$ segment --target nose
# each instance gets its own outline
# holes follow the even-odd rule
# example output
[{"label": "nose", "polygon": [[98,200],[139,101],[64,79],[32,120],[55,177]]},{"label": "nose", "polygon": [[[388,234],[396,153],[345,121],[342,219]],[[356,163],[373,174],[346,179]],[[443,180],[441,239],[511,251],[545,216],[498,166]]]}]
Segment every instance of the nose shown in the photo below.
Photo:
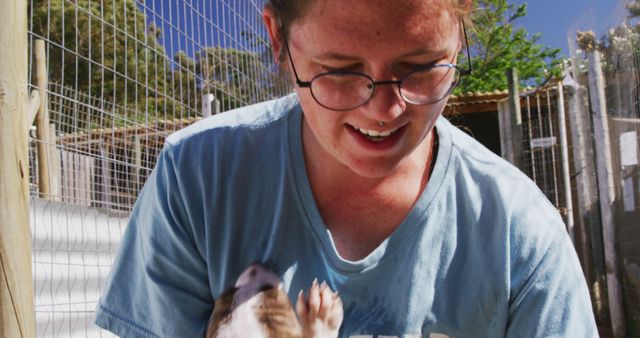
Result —
[{"label": "nose", "polygon": [[400,94],[398,84],[396,81],[380,81],[375,83],[375,88],[372,96],[365,106],[364,106],[368,116],[377,121],[387,122],[392,121],[402,114],[406,109],[407,104]]}]

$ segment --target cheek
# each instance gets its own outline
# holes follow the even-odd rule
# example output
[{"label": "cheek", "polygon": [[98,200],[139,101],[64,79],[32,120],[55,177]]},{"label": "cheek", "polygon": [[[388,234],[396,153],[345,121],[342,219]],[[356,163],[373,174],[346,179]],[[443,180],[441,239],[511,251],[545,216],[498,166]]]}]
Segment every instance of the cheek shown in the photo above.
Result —
[{"label": "cheek", "polygon": [[448,100],[448,98],[446,98],[434,104],[430,105],[427,106],[427,109],[425,109],[425,112],[427,119],[436,121],[442,114],[447,104]]},{"label": "cheek", "polygon": [[413,130],[412,135],[420,142],[427,136],[430,131],[432,131],[446,104],[446,102],[439,103],[433,105],[422,107],[424,109],[415,110],[411,112],[413,114],[412,119]]},{"label": "cheek", "polygon": [[318,138],[319,136],[334,133],[343,127],[342,117],[344,113],[329,110],[325,109],[317,104],[310,94],[308,95],[300,95],[300,102],[306,122],[313,131]]}]

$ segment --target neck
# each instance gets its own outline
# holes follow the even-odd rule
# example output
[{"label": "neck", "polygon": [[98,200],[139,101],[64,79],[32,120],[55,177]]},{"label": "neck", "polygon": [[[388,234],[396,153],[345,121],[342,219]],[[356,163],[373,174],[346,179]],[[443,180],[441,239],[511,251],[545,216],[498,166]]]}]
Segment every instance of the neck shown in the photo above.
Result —
[{"label": "neck", "polygon": [[344,258],[353,261],[361,259],[368,255],[396,230],[411,211],[424,190],[429,179],[435,132],[431,132],[420,145],[389,174],[381,177],[363,177],[338,162],[321,148],[315,147],[305,144],[305,158],[309,180],[315,201],[325,226],[330,232],[338,253]]},{"label": "neck", "polygon": [[336,193],[365,194],[372,198],[371,194],[388,189],[402,191],[405,184],[415,187],[419,187],[419,194],[423,191],[429,179],[433,161],[435,133],[434,128],[415,149],[412,153],[401,161],[393,171],[383,176],[369,177],[361,175],[337,160],[320,145],[316,141],[311,131],[303,124],[303,147],[307,172],[314,194],[324,191],[332,191]]}]

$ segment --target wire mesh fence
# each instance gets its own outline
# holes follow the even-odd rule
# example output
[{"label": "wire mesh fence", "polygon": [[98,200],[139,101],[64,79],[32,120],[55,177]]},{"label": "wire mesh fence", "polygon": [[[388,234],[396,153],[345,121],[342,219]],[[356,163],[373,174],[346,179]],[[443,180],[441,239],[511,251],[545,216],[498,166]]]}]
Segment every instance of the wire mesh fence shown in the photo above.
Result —
[{"label": "wire mesh fence", "polygon": [[544,88],[528,93],[522,94],[525,105],[521,107],[522,111],[522,122],[524,139],[523,151],[525,172],[531,177],[546,195],[549,200],[566,216],[566,203],[562,195],[564,190],[563,181],[561,176],[562,170],[560,142],[558,137],[557,92],[555,88]]},{"label": "wire mesh fence", "polygon": [[615,223],[618,236],[624,303],[626,312],[627,332],[628,336],[640,336],[640,182],[639,149],[638,145],[640,126],[640,26],[630,21],[610,29],[601,39],[599,45],[602,56],[602,64],[605,86],[606,107],[608,115],[613,175],[615,184]]},{"label": "wire mesh fence", "polygon": [[38,54],[38,40],[44,41],[44,58],[30,57],[31,78],[29,90],[40,90],[47,101],[41,114],[46,114],[48,127],[31,130],[30,151],[31,226],[33,237],[33,268],[37,332],[38,337],[77,337],[111,336],[92,325],[91,317],[134,201],[154,165],[165,138],[171,133],[205,116],[282,95],[287,91],[271,66],[273,62],[261,21],[262,0],[73,0],[29,0],[29,39],[30,55]]},{"label": "wire mesh fence", "polygon": [[[38,337],[76,336],[80,337],[111,336],[91,324],[91,317],[133,204],[152,168],[167,135],[208,115],[279,96],[288,90],[276,73],[260,18],[262,0],[29,0],[29,34],[31,55],[36,54],[39,40],[44,41],[44,58],[29,58],[32,78],[28,88],[46,93],[46,127],[32,130],[30,140],[31,227],[33,236],[33,268]],[[598,40],[594,36],[573,54],[571,82],[525,92],[521,95],[524,171],[537,183],[567,221],[575,217],[575,241],[594,300],[594,310],[600,323],[608,320],[602,225],[598,197],[592,97],[589,92],[588,50],[594,48],[602,52],[611,164],[615,183],[615,224],[622,263],[624,301],[629,335],[640,335],[640,184],[638,132],[640,125],[640,82],[638,25],[622,24]],[[563,162],[562,127],[566,128],[568,159]],[[562,121],[559,110],[567,110],[567,118]],[[44,69],[45,80],[37,75]],[[567,96],[561,98],[561,87]]]},{"label": "wire mesh fence", "polygon": [[594,145],[590,108],[585,88],[565,80],[565,83],[557,83],[539,88],[525,90],[520,93],[522,140],[522,169],[538,186],[563,217],[583,267],[586,279],[589,283],[595,313],[599,322],[604,323],[608,321],[606,303],[602,245],[593,245],[602,242],[600,215],[597,200],[598,191],[593,143]]},{"label": "wire mesh fence", "polygon": [[[639,164],[640,94],[640,28],[637,15],[633,15],[632,7],[640,2],[630,2],[630,15],[598,37],[593,31],[578,32],[564,82],[552,88],[540,88],[521,94],[524,171],[533,179],[564,216],[569,227],[575,219],[574,241],[590,286],[595,313],[599,323],[612,328],[614,335],[640,336],[640,213],[640,168]],[[561,164],[561,128],[564,123],[567,130],[567,162]],[[558,118],[561,109],[567,112],[567,119]],[[568,167],[568,180],[563,180],[567,175],[562,171]]]},{"label": "wire mesh fence", "polygon": [[[640,153],[638,131],[640,124],[640,67],[640,25],[637,21],[640,16],[640,10],[634,15],[630,6],[630,15],[599,37],[592,31],[578,32],[563,82],[519,93],[521,128],[512,128],[512,120],[520,121],[517,117],[509,117],[514,109],[506,102],[500,103],[501,123],[507,128],[501,135],[505,158],[522,156],[522,170],[532,178],[564,217],[569,232],[572,237],[590,288],[596,319],[601,326],[611,328],[613,336],[636,336],[640,335],[640,221]],[[640,8],[640,2],[634,1],[630,4]],[[512,153],[510,147],[516,147]]]}]

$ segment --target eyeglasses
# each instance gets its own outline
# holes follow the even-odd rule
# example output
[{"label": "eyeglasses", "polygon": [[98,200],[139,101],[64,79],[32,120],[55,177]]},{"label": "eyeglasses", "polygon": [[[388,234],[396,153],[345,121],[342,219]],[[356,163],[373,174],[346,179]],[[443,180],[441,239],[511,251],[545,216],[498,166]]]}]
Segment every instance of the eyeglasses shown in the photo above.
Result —
[{"label": "eyeglasses", "polygon": [[285,35],[284,40],[287,52],[296,80],[296,84],[301,88],[309,88],[312,96],[319,105],[327,109],[339,111],[346,111],[354,109],[367,103],[374,94],[376,86],[385,85],[396,85],[400,95],[407,103],[418,105],[433,104],[447,97],[457,86],[462,76],[470,74],[471,70],[470,56],[466,31],[464,23],[462,23],[466,46],[468,69],[463,69],[451,63],[437,64],[423,66],[411,71],[403,76],[398,80],[390,80],[376,81],[367,74],[350,71],[340,70],[321,73],[315,76],[309,81],[300,81]]}]

